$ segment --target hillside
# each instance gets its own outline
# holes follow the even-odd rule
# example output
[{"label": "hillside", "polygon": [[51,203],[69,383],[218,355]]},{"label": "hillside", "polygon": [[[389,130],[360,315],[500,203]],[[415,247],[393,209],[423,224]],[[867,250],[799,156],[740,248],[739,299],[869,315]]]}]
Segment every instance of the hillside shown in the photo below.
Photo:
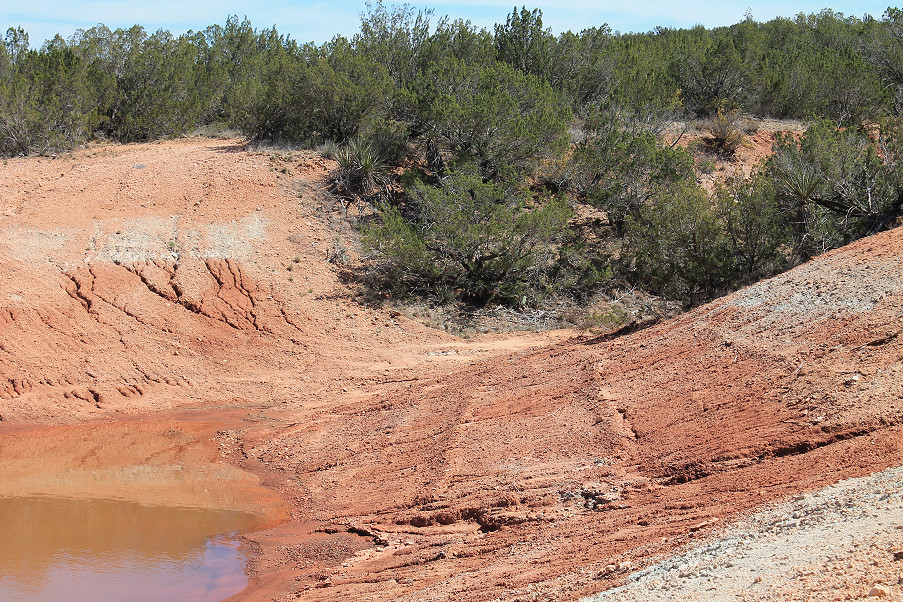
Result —
[{"label": "hillside", "polygon": [[422,327],[393,312],[369,309],[353,303],[326,256],[338,245],[352,246],[338,206],[325,206],[316,191],[325,173],[324,160],[312,154],[289,159],[278,153],[247,153],[237,141],[195,139],[144,145],[100,147],[52,158],[12,159],[0,169],[0,229],[0,296],[3,300],[0,411],[5,421],[69,422],[117,413],[164,409],[235,399],[277,401],[296,396],[297,383],[315,380],[338,390],[371,371],[388,374],[404,372],[406,364],[445,360],[445,356],[421,357],[420,345],[461,345],[455,338]]},{"label": "hillside", "polygon": [[[651,556],[688,542],[720,519],[749,511],[764,503],[899,463],[903,457],[901,430],[900,332],[900,230],[864,241],[656,327],[616,339],[565,342],[537,352],[486,362],[423,384],[336,407],[335,415],[249,440],[248,454],[298,480],[287,489],[307,501],[309,519],[359,525],[388,542],[384,550],[331,575],[332,588],[305,593],[314,600],[348,595],[411,599],[547,599],[589,593],[617,580],[624,571],[606,572],[606,566],[643,563]],[[323,441],[343,442],[344,450],[324,446]]]},{"label": "hillside", "polygon": [[616,585],[630,572],[706,536],[718,521],[745,515],[767,503],[903,463],[902,283],[901,228],[867,238],[669,321],[632,333],[582,338],[567,332],[487,336],[464,340],[430,329],[389,309],[357,305],[328,257],[339,246],[355,252],[339,211],[320,194],[328,164],[313,153],[251,153],[234,140],[187,139],[144,145],[94,147],[51,158],[11,159],[0,172],[0,437],[45,425],[141,419],[162,422],[195,415],[211,423],[223,457],[256,473],[290,504],[291,521],[246,537],[255,550],[247,599],[493,600],[570,599]]}]

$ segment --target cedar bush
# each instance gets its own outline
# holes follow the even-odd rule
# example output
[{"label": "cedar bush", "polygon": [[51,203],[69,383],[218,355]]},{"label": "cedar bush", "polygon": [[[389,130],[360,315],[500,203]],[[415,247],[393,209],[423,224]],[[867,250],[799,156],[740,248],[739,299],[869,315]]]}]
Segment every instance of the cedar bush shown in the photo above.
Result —
[{"label": "cedar bush", "polygon": [[503,179],[532,173],[542,158],[562,151],[567,145],[567,128],[571,112],[546,82],[501,63],[475,66],[453,57],[448,57],[431,65],[418,80],[412,102],[416,105],[426,133],[444,144],[452,154],[465,163],[476,163],[485,177]]},{"label": "cedar bush", "polygon": [[779,210],[771,182],[762,176],[751,180],[729,182],[718,190],[712,200],[697,185],[686,183],[658,192],[637,215],[628,217],[626,228],[625,260],[628,265],[628,276],[635,282],[658,294],[681,301],[689,307],[776,273],[793,264],[787,252],[789,237],[788,226]]},{"label": "cedar bush", "polygon": [[497,302],[527,304],[554,291],[558,285],[552,276],[558,255],[556,244],[567,229],[570,210],[566,204],[553,197],[537,197],[513,181],[500,182],[486,181],[473,170],[463,170],[450,174],[437,188],[418,181],[408,188],[412,204],[407,217],[397,207],[383,207],[381,223],[364,231],[363,244],[377,265],[372,280],[398,294],[421,294],[447,301],[457,297],[477,303]]}]

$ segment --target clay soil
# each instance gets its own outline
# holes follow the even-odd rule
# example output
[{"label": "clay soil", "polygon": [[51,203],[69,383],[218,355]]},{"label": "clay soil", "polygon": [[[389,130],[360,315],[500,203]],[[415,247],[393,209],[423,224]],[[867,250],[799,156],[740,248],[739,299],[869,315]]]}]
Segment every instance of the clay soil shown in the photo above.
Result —
[{"label": "clay soil", "polygon": [[327,261],[340,248],[354,261],[353,234],[322,190],[330,164],[313,153],[251,152],[235,140],[186,139],[145,145],[101,146],[55,157],[13,159],[0,166],[0,438],[17,436],[40,425],[172,420],[179,415],[222,425],[213,436],[223,458],[254,473],[288,503],[291,519],[271,529],[247,535],[254,552],[246,600],[569,600],[619,584],[626,574],[706,537],[715,525],[789,496],[903,463],[903,230],[897,229],[837,250],[789,272],[642,331],[586,336],[564,331],[485,335],[465,340],[425,326],[385,306],[359,304],[342,278],[343,264]]}]

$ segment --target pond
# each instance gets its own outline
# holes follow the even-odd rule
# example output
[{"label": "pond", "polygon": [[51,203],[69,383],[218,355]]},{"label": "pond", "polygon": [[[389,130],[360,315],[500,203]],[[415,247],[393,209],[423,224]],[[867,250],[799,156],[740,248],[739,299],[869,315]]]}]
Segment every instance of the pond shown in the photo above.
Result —
[{"label": "pond", "polygon": [[0,600],[219,601],[242,591],[248,583],[244,570],[248,555],[236,534],[273,525],[284,519],[285,508],[273,492],[261,486],[255,476],[220,460],[214,439],[216,432],[213,424],[192,421],[132,422],[38,429],[0,435]]}]

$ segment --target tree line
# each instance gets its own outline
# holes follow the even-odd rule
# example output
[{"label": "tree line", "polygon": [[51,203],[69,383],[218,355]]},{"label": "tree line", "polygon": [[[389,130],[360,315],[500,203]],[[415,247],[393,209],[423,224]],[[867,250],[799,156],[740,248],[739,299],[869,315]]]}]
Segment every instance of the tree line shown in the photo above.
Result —
[{"label": "tree line", "polygon": [[[366,6],[357,35],[302,45],[274,28],[258,30],[239,18],[182,35],[98,26],[32,48],[23,29],[9,29],[0,47],[0,155],[50,153],[96,139],[131,142],[186,134],[203,125],[236,128],[250,139],[324,148],[340,165],[332,177],[334,194],[373,207],[377,217],[361,228],[369,259],[366,275],[370,284],[400,294],[529,305],[560,294],[584,299],[615,276],[691,305],[785,269],[825,250],[894,225],[903,205],[903,177],[900,169],[903,99],[903,11],[890,7],[880,18],[847,16],[830,11],[761,23],[751,17],[725,28],[657,29],[644,33],[619,33],[604,25],[558,35],[543,27],[541,11],[516,8],[491,30],[405,7]],[[802,138],[786,136],[751,178],[730,180],[711,193],[699,187],[692,154],[663,136],[672,124],[696,119],[710,131],[711,151],[728,155],[742,142],[743,116],[804,119],[809,126]],[[580,206],[602,211],[605,221],[580,218]],[[599,242],[605,235],[616,242],[617,252]]]}]

